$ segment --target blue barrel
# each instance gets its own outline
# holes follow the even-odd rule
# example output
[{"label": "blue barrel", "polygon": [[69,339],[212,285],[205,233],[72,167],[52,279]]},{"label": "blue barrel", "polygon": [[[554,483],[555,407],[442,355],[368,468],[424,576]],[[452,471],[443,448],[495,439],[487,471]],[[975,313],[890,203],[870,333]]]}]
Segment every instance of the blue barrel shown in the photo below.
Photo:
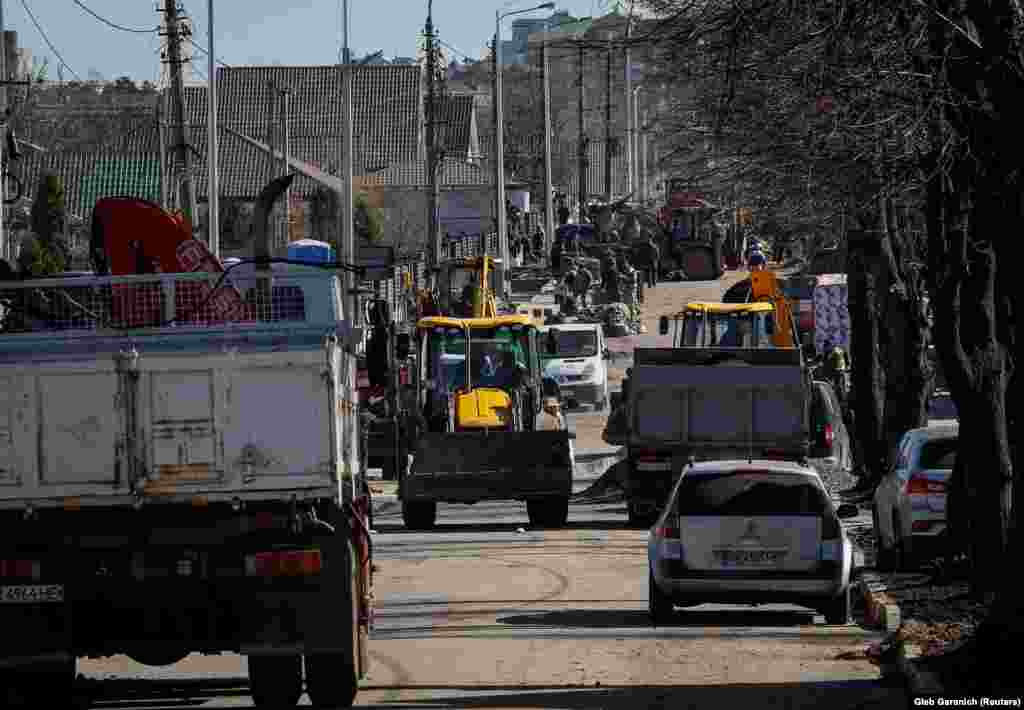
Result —
[{"label": "blue barrel", "polygon": [[332,263],[336,260],[335,252],[329,243],[316,240],[304,239],[290,243],[287,252],[287,259],[312,264]]}]

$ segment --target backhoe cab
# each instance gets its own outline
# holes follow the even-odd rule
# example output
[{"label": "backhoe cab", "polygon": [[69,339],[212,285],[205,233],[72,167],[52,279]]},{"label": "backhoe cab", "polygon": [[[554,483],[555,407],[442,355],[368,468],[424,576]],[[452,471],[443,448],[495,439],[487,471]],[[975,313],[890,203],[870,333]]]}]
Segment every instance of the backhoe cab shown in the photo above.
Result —
[{"label": "backhoe cab", "polygon": [[731,304],[703,302],[691,302],[681,311],[673,316],[662,316],[659,322],[659,333],[667,336],[672,329],[673,348],[770,348],[777,347],[773,339],[777,331],[774,307],[768,303]]},{"label": "backhoe cab", "polygon": [[442,315],[465,318],[493,318],[497,316],[495,277],[496,267],[501,261],[489,256],[478,256],[452,260],[441,264],[438,281],[439,299],[442,305]]}]

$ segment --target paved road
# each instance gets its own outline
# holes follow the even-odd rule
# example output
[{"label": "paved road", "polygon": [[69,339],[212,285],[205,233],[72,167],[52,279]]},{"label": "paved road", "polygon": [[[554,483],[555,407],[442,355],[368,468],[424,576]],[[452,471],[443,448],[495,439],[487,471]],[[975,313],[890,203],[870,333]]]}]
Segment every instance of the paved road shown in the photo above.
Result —
[{"label": "paved road", "polygon": [[[512,503],[489,503],[472,506],[441,506],[438,530],[426,534],[405,532],[396,510],[379,512],[375,542],[378,605],[372,643],[373,667],[358,701],[363,708],[552,708],[765,707],[770,697],[777,707],[902,708],[903,692],[880,685],[876,668],[863,659],[837,660],[839,654],[862,651],[877,635],[855,626],[827,626],[821,617],[795,606],[775,605],[753,608],[708,605],[678,612],[672,625],[653,629],[646,618],[645,532],[627,529],[623,505],[573,505],[567,530],[530,530],[523,505]],[[228,655],[208,658],[194,656],[168,669],[146,668],[124,658],[82,662],[81,670],[109,699],[96,707],[177,708],[186,705],[201,708],[252,707],[245,688],[245,659]]]}]

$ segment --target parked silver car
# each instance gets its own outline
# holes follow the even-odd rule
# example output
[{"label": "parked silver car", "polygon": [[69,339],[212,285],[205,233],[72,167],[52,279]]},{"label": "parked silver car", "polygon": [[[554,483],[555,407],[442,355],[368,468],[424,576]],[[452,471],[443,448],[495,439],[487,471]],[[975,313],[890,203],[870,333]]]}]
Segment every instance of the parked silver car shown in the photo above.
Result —
[{"label": "parked silver car", "polygon": [[660,624],[670,619],[675,606],[688,607],[710,602],[749,604],[790,602],[821,611],[829,624],[847,624],[849,617],[849,585],[854,552],[839,519],[857,515],[857,506],[843,505],[836,509],[817,472],[808,466],[788,461],[740,460],[695,463],[684,469],[649,536],[649,611],[653,623]]},{"label": "parked silver car", "polygon": [[946,495],[954,464],[958,441],[958,422],[949,420],[910,430],[901,438],[893,466],[880,482],[875,491],[873,513],[877,560],[882,568],[896,568],[911,563],[914,553],[915,543],[937,545],[946,531]]}]

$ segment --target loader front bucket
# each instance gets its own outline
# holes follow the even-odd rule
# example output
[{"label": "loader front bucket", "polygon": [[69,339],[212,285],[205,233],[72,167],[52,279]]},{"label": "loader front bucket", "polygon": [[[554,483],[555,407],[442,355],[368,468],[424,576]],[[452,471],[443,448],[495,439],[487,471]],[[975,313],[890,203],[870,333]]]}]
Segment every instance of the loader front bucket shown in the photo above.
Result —
[{"label": "loader front bucket", "polygon": [[418,440],[411,471],[400,484],[400,496],[403,501],[430,501],[454,503],[471,503],[484,500],[525,500],[571,495],[573,474],[573,456],[569,431],[534,431],[530,432],[476,432],[426,433]]}]

